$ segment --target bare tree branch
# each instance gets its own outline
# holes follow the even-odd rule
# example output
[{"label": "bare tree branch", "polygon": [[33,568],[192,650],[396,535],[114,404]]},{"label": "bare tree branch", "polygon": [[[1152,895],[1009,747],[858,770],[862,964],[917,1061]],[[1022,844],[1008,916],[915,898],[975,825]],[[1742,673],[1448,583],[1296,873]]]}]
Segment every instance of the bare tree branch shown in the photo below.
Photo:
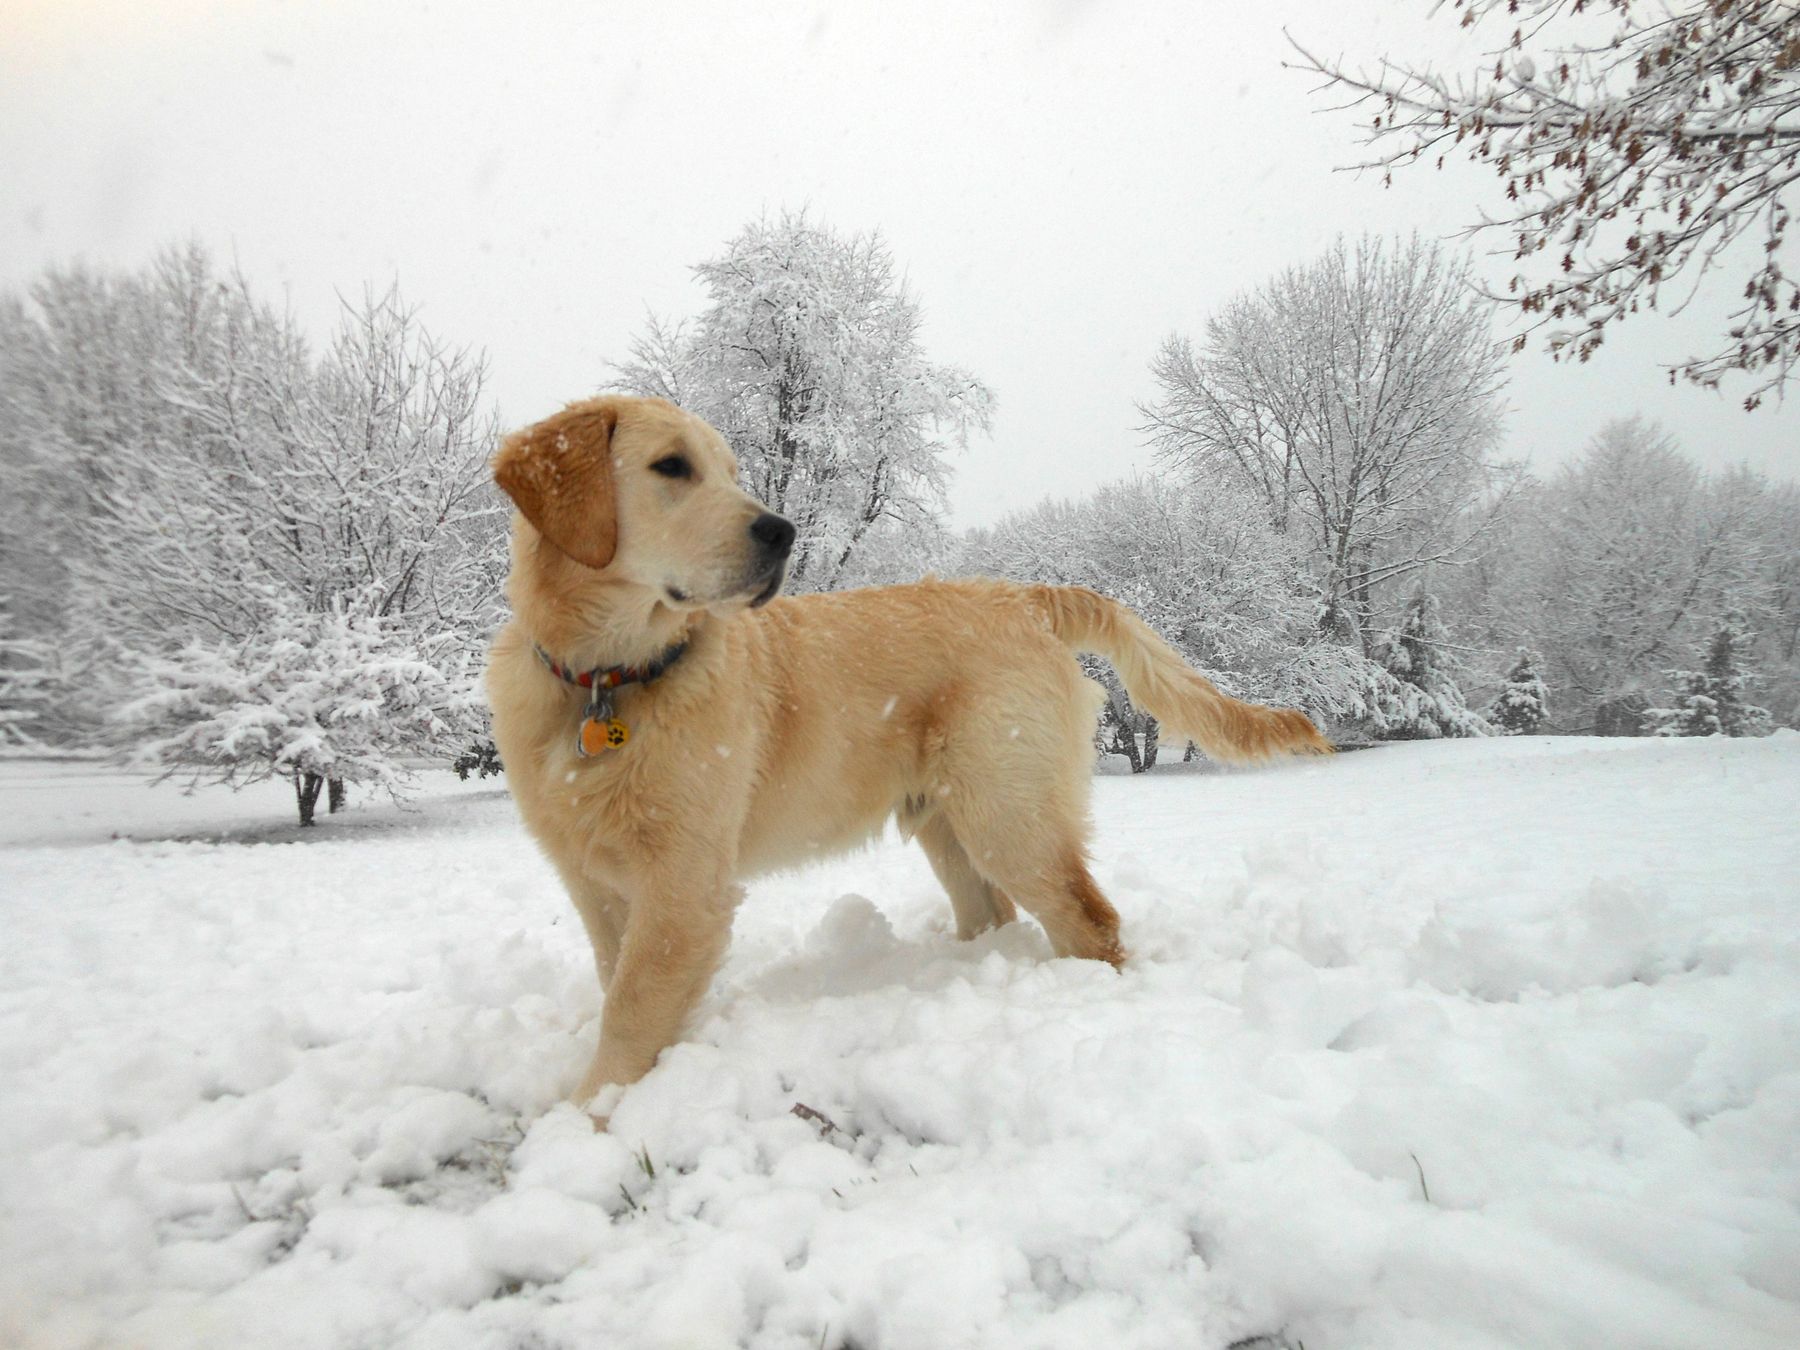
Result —
[{"label": "bare tree branch", "polygon": [[1395,168],[1428,159],[1441,167],[1452,154],[1493,166],[1504,183],[1507,213],[1481,216],[1471,230],[1503,234],[1516,271],[1497,298],[1517,311],[1526,324],[1514,349],[1540,330],[1552,356],[1588,360],[1609,328],[1637,313],[1686,304],[1665,294],[1679,277],[1691,293],[1741,238],[1760,236],[1760,250],[1731,254],[1739,295],[1718,346],[1672,365],[1670,376],[1713,389],[1738,372],[1748,377],[1747,409],[1782,391],[1800,358],[1800,280],[1787,271],[1791,189],[1800,176],[1800,10],[1789,0],[1712,0],[1674,10],[1647,0],[1453,0],[1465,28],[1491,21],[1512,25],[1485,68],[1452,78],[1426,67],[1387,61],[1359,71],[1316,54],[1289,35],[1299,59],[1292,67],[1321,75],[1363,115],[1363,140],[1378,152],[1363,165],[1389,176]]}]

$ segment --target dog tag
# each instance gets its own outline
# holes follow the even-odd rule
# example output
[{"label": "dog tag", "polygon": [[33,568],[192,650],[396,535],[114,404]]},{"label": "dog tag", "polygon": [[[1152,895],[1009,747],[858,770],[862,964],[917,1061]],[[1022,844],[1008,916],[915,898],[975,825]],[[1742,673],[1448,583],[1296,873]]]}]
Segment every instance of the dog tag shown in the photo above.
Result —
[{"label": "dog tag", "polygon": [[621,748],[629,739],[629,728],[618,718],[586,716],[580,725],[577,748],[580,755],[584,758],[597,756],[608,750]]},{"label": "dog tag", "polygon": [[578,730],[576,747],[578,755],[583,758],[595,757],[606,751],[622,747],[629,739],[629,730],[625,723],[614,717],[611,691],[596,690],[585,708]]}]

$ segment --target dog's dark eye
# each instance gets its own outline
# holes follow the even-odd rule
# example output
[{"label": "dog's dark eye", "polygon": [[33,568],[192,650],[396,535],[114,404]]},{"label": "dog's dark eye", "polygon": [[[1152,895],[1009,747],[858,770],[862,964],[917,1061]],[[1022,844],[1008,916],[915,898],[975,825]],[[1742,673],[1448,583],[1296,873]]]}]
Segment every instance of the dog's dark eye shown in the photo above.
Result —
[{"label": "dog's dark eye", "polygon": [[675,479],[686,479],[692,477],[693,471],[690,463],[684,456],[670,455],[648,465],[651,471],[665,477]]}]

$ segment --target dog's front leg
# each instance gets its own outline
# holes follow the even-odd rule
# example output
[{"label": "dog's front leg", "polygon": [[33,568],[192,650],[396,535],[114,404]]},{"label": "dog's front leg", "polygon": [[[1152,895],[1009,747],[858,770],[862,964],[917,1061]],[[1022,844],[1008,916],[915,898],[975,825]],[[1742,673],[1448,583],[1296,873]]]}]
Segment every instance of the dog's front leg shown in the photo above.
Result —
[{"label": "dog's front leg", "polygon": [[585,1105],[605,1086],[631,1084],[650,1070],[660,1052],[677,1039],[686,1020],[716,970],[728,942],[734,910],[742,894],[741,888],[722,881],[683,889],[646,888],[633,895],[617,962],[605,992],[600,1038],[596,1057],[575,1095],[575,1102]]}]

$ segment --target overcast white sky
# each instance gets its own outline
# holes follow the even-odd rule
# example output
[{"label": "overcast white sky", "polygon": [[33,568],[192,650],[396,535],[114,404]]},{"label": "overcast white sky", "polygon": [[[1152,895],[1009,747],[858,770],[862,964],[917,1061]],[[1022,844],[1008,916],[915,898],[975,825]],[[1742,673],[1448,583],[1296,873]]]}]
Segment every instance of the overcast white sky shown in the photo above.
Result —
[{"label": "overcast white sky", "polygon": [[[323,335],[338,299],[396,277],[437,333],[487,350],[506,421],[522,424],[596,388],[650,310],[677,316],[699,305],[689,269],[756,215],[795,205],[844,230],[880,227],[925,304],[930,354],[976,371],[1000,396],[995,432],[961,457],[951,499],[958,524],[978,523],[1052,493],[1068,495],[1147,463],[1132,403],[1151,394],[1146,364],[1165,333],[1197,331],[1225,299],[1324,249],[1339,231],[1456,233],[1496,181],[1471,169],[1403,174],[1394,188],[1333,170],[1358,156],[1349,116],[1327,112],[1305,76],[1281,69],[1284,25],[1318,50],[1374,56],[1451,50],[1462,38],[1422,0],[1296,0],[1292,3],[907,3],[766,5],[733,0],[502,4],[456,0],[4,0],[0,15],[0,285],[20,285],[47,263],[75,258],[137,266],[162,244],[196,236]],[[1793,403],[1746,416],[1733,398],[1668,387],[1660,368],[1707,336],[1706,324],[1648,318],[1625,330],[1587,367],[1556,366],[1538,352],[1514,359],[1507,452],[1545,469],[1570,456],[1608,418],[1640,411],[1662,420],[1695,456],[1712,465],[1743,461],[1788,478],[1800,467],[1800,414]]]}]

